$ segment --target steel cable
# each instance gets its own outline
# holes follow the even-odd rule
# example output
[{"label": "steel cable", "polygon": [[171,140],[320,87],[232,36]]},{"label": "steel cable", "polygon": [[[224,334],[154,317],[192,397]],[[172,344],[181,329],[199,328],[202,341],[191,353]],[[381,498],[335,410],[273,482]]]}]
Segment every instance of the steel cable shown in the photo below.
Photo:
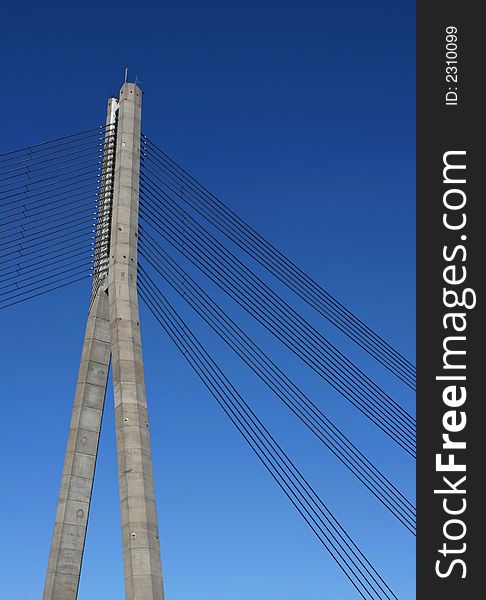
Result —
[{"label": "steel cable", "polygon": [[[140,257],[149,263],[203,319],[270,388],[290,409],[366,487],[410,532],[414,534],[415,522],[414,507],[329,420],[274,363],[195,282],[154,240],[147,241],[141,231],[140,240]],[[156,263],[150,257],[157,257],[161,259]],[[147,242],[149,246],[145,249]]]},{"label": "steel cable", "polygon": [[[146,154],[162,161],[169,166],[173,175],[175,170],[179,171],[177,176],[181,187],[181,197],[204,217],[221,230],[221,224],[225,222],[226,228],[223,233],[241,246],[243,241],[246,250],[257,260],[304,299],[354,341],[383,364],[409,386],[414,387],[415,369],[412,364],[336,299],[313,280],[232,211],[220,200],[210,192],[145,136],[142,136],[143,148]],[[204,202],[204,205],[192,203],[183,190],[188,190],[192,197]],[[314,294],[314,301],[306,294]],[[325,310],[332,311],[326,314]],[[305,295],[303,290],[308,290]]]},{"label": "steel cable", "polygon": [[397,598],[390,589],[305,479],[248,405],[224,375],[157,288],[157,301],[154,297],[154,288],[145,289],[144,278],[149,279],[141,269],[141,297],[149,309],[171,338],[247,442],[265,467],[306,521],[359,593],[364,598]]},{"label": "steel cable", "polygon": [[[186,251],[191,248],[187,245],[191,241],[186,239],[188,238],[183,238],[183,239],[182,243],[181,240],[182,238],[177,239],[176,237],[174,246],[179,250],[181,249],[181,243],[186,245],[184,248],[185,252]],[[164,234],[166,238],[167,237],[173,234],[174,234],[174,228],[172,225],[170,232],[165,231],[165,233],[162,228],[160,232]],[[214,277],[215,270],[214,265],[213,265],[209,274],[208,273],[207,269],[205,270],[203,269],[206,274],[210,277]],[[231,290],[229,289],[227,283],[223,288],[227,293],[231,295]],[[141,213],[143,216],[143,204],[141,204]],[[241,300],[240,298],[236,298],[237,302],[241,304]],[[201,268],[201,264],[196,262],[195,265],[196,263],[199,268]],[[262,286],[262,282],[258,282],[258,287]],[[196,261],[198,257],[194,257],[194,254],[191,254],[192,258],[196,258]],[[219,262],[216,266],[218,270],[220,266]],[[163,224],[158,223],[158,225],[163,227]],[[220,286],[221,288],[221,282],[217,282]],[[244,306],[247,311],[248,307]],[[376,420],[372,419],[375,423],[376,424]],[[171,243],[174,243],[174,239],[173,239]],[[238,285],[238,282],[236,282],[236,285]],[[233,294],[232,297],[235,299]],[[167,217],[167,215],[164,216]],[[171,241],[170,238],[169,241]],[[280,339],[282,339],[281,336]],[[380,418],[377,419],[380,420]]]}]

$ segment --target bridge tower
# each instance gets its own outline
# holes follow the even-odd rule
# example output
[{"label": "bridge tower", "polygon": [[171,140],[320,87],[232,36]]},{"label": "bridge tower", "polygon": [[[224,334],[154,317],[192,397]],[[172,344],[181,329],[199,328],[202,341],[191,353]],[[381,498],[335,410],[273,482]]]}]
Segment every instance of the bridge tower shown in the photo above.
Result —
[{"label": "bridge tower", "polygon": [[164,600],[159,538],[152,466],[137,292],[137,250],[142,92],[136,84],[125,82],[120,91],[119,98],[109,98],[94,259],[92,294],[81,358],[48,564],[43,600],[76,600],[77,596],[108,377],[111,361],[114,392],[119,487],[126,600]]}]

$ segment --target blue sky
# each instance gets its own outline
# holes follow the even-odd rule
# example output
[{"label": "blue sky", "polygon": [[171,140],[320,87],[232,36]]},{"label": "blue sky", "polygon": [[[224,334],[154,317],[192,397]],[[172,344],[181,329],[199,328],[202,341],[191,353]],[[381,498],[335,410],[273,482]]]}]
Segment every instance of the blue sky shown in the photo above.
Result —
[{"label": "blue sky", "polygon": [[[4,86],[1,152],[93,127],[104,122],[107,96],[118,94],[125,66],[142,81],[144,92],[143,129],[153,140],[409,358],[414,359],[415,329],[415,152],[415,5],[406,1],[202,2],[88,2],[10,3],[2,5],[0,46]],[[140,308],[166,593],[168,600],[301,600],[352,600],[356,593],[193,374],[145,308]],[[89,296],[88,281],[0,313],[2,331],[0,395],[5,413],[0,445],[3,457],[1,509],[4,516],[0,599],[31,600],[41,595]],[[349,474],[183,306],[181,312],[236,384],[402,600],[414,597],[414,540]],[[123,588],[112,393],[108,394],[79,596],[79,600],[123,599]],[[235,317],[298,383],[411,498],[414,486],[414,464],[326,385],[233,306],[222,300]],[[413,405],[412,394],[275,283],[284,296],[410,411]]]}]

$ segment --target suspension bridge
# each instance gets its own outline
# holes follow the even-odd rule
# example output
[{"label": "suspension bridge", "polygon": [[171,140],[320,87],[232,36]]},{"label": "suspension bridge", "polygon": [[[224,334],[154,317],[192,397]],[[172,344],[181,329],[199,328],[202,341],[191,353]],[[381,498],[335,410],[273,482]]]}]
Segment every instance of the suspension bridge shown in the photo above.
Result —
[{"label": "suspension bridge", "polygon": [[[329,506],[233,383],[166,293],[168,289],[215,333],[307,429],[363,487],[413,537],[416,530],[415,506],[394,481],[396,474],[385,474],[326,413],[325,402],[310,397],[234,318],[219,297],[208,293],[205,281],[238,306],[261,327],[373,425],[386,444],[396,445],[412,462],[415,458],[415,418],[276,290],[272,278],[338,330],[407,388],[415,390],[416,367],[378,334],[185,170],[141,129],[142,91],[137,84],[125,82],[118,97],[109,99],[105,125],[0,155],[0,311],[90,278],[93,292],[86,302],[89,309],[43,595],[43,600],[73,600],[77,597],[107,382],[111,365],[114,393],[126,600],[161,600],[164,596],[158,524],[154,488],[138,302],[139,297],[228,418],[325,551],[323,560],[334,559],[358,597],[372,600],[397,598],[392,582],[386,581],[339,520],[336,508]],[[193,277],[186,265],[191,265],[200,277]]]}]

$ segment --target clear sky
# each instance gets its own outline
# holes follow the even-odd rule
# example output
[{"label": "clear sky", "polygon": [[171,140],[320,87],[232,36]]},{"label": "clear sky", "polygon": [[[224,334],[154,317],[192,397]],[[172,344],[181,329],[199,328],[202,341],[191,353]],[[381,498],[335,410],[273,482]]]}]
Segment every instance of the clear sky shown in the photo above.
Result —
[{"label": "clear sky", "polygon": [[[415,211],[415,18],[413,1],[358,0],[207,2],[180,0],[125,2],[28,2],[4,2],[0,14],[3,93],[1,152],[97,126],[104,122],[107,96],[118,94],[125,66],[142,81],[144,92],[143,129],[152,139],[412,361],[415,355]],[[167,600],[352,600],[357,594],[246,445],[145,308],[140,307],[162,554]],[[1,433],[3,542],[0,546],[0,599],[33,600],[41,597],[90,290],[88,281],[0,312],[1,400],[4,420]],[[195,316],[181,308],[196,332],[401,599],[414,599],[414,539],[245,368],[240,366]],[[79,600],[120,600],[124,597],[112,398],[111,388],[107,400],[79,596]],[[411,499],[414,492],[414,463],[327,386],[234,307],[224,304],[299,384]],[[413,410],[413,395],[295,298],[276,286],[296,307],[409,410]]]}]

